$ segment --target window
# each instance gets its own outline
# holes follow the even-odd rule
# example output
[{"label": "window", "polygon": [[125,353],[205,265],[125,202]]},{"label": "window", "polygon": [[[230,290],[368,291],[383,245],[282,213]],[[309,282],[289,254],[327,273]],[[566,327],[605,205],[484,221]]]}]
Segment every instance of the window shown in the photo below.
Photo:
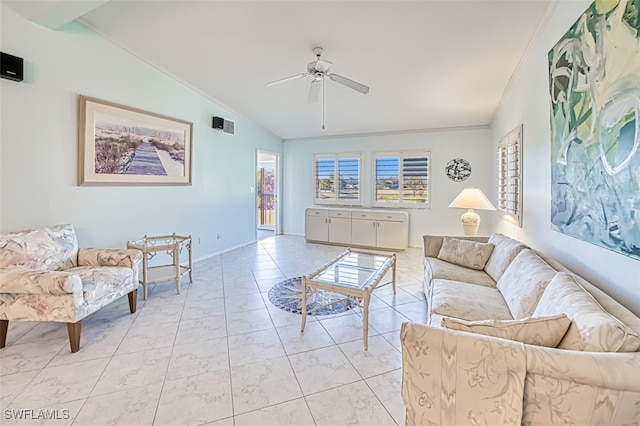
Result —
[{"label": "window", "polygon": [[373,154],[375,183],[374,181],[374,189],[373,206],[384,207],[430,208],[429,164],[430,158],[430,151],[417,151],[415,152],[385,152]]},{"label": "window", "polygon": [[498,144],[498,160],[497,171],[498,169],[497,207],[498,211],[506,218],[521,227],[522,225],[522,124],[504,137]]},{"label": "window", "polygon": [[314,155],[314,202],[318,204],[361,205],[361,194],[360,190],[361,174],[361,154],[337,154]]}]

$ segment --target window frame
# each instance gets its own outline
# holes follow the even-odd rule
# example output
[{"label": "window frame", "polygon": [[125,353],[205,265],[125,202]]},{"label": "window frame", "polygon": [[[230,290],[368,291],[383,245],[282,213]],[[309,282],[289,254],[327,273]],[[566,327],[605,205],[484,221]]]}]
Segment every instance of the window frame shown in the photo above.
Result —
[{"label": "window frame", "polygon": [[[363,192],[362,191],[363,182],[362,175],[362,152],[346,152],[344,153],[321,153],[313,154],[313,170],[312,175],[313,204],[320,205],[360,206],[363,204],[362,199]],[[357,200],[347,200],[339,198],[340,192],[339,179],[336,180],[336,184],[334,190],[335,199],[318,199],[316,190],[317,186],[317,168],[318,160],[323,159],[332,159],[335,161],[336,169],[336,175],[339,175],[339,160],[345,158],[351,159],[354,158],[358,160],[358,196]]]},{"label": "window frame", "polygon": [[[371,203],[372,207],[395,209],[431,209],[431,181],[432,155],[430,149],[422,150],[384,151],[376,151],[371,153]],[[411,203],[402,201],[403,187],[402,164],[405,157],[427,157],[427,191],[426,195],[427,199],[425,203]],[[376,193],[378,177],[377,176],[377,159],[384,157],[397,157],[399,165],[398,176],[398,202],[381,202],[377,201]]]},{"label": "window frame", "polygon": [[[508,133],[498,142],[497,149],[497,162],[496,209],[501,217],[522,228],[523,190],[523,125],[521,124]],[[507,184],[506,180],[511,173],[512,177],[517,179],[517,183],[512,185]],[[510,209],[507,204],[509,200],[517,202],[516,209]],[[509,150],[514,146],[516,153],[512,153],[512,159],[508,160]],[[502,176],[503,164],[504,166],[504,172],[506,176]]]}]

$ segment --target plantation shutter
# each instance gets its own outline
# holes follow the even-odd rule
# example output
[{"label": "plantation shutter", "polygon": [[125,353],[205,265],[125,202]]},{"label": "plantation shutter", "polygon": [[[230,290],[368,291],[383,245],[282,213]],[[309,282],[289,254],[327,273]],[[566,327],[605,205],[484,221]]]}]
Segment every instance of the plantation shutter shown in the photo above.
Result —
[{"label": "plantation shutter", "polygon": [[315,174],[314,178],[315,186],[315,200],[335,200],[335,183],[336,161],[334,158],[317,158],[315,162]]},{"label": "plantation shutter", "polygon": [[391,206],[415,208],[424,208],[429,207],[429,193],[430,189],[429,178],[429,165],[430,151],[417,151],[416,152],[378,153],[374,154],[374,169],[375,177],[374,188],[375,198],[372,204],[380,206]]},{"label": "plantation shutter", "polygon": [[320,204],[353,205],[359,205],[361,202],[361,166],[361,157],[357,154],[319,154],[314,156],[314,202]]},{"label": "plantation shutter", "polygon": [[519,126],[503,138],[498,145],[498,162],[497,167],[498,173],[497,206],[498,210],[511,217],[521,226],[522,180],[522,127]]},{"label": "plantation shutter", "polygon": [[428,202],[428,156],[412,156],[403,158],[402,176],[403,186],[402,201],[412,203],[424,203]]},{"label": "plantation shutter", "polygon": [[359,200],[360,176],[360,158],[340,158],[338,161],[339,183],[338,192],[338,199],[343,200]]}]

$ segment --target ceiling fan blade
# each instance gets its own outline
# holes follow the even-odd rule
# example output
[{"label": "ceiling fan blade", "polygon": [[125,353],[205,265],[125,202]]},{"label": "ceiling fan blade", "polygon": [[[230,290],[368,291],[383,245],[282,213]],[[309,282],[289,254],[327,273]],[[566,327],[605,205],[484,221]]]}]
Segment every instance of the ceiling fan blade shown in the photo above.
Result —
[{"label": "ceiling fan blade", "polygon": [[319,98],[320,91],[321,85],[321,80],[314,79],[311,83],[308,98],[308,103],[317,103]]},{"label": "ceiling fan blade", "polygon": [[305,77],[311,74],[307,73],[309,72],[305,73],[304,73],[293,76],[288,77],[274,81],[267,83],[266,86],[267,87],[278,84],[297,79]]},{"label": "ceiling fan blade", "polygon": [[335,74],[328,74],[331,80],[336,81],[336,82],[346,86],[363,94],[367,94],[370,90],[369,87],[357,82],[339,75]]}]

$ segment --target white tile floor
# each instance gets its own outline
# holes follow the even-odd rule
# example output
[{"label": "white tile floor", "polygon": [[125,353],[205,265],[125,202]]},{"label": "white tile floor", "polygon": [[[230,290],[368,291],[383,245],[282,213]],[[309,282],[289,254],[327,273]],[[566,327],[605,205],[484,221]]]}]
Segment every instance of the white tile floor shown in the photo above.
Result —
[{"label": "white tile floor", "polygon": [[[302,237],[278,236],[196,263],[193,284],[183,279],[182,294],[176,294],[174,283],[152,285],[147,302],[139,300],[137,313],[130,315],[126,296],[84,320],[80,352],[70,353],[65,324],[10,322],[6,348],[0,350],[0,422],[4,425],[20,424],[89,425],[214,425],[218,426],[347,425],[404,425],[404,411],[400,396],[401,366],[399,331],[402,321],[425,321],[425,305],[421,296],[422,262],[419,248],[398,254],[398,289],[395,297],[388,287],[375,292],[370,306],[369,351],[363,352],[361,312],[353,311],[334,317],[309,317],[304,335],[300,333],[300,316],[280,310],[269,303],[267,292],[275,282],[311,272],[345,249],[305,243]],[[58,420],[15,420],[21,409],[33,410],[30,415],[57,414]]]}]

